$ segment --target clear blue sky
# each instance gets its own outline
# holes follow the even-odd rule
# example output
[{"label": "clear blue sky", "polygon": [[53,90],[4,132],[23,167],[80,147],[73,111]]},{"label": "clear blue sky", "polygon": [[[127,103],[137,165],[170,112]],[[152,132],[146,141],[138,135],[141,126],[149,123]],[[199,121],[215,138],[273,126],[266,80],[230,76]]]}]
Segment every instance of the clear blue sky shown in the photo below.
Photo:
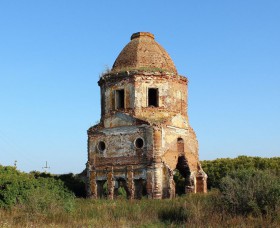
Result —
[{"label": "clear blue sky", "polygon": [[199,141],[201,160],[242,155],[267,157],[280,156],[280,0],[242,0],[228,1],[223,0],[201,1],[154,1],[118,1],[24,0],[1,0],[0,5],[0,165],[12,165],[17,160],[19,169],[24,171],[41,170],[47,160],[53,173],[78,173],[84,169],[87,158],[87,129],[100,120],[100,97],[97,82],[100,74],[107,65],[111,67],[118,54],[129,41],[132,33],[140,31],[148,31],[155,34],[156,40],[168,51],[180,74],[187,76],[189,80],[189,111],[190,123],[195,130]]}]

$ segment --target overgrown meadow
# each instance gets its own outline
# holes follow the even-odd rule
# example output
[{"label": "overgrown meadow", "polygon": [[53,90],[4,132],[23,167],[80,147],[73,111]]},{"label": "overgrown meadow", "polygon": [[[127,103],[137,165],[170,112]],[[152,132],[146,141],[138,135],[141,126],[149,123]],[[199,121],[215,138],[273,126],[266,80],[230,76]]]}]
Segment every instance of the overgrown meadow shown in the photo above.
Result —
[{"label": "overgrown meadow", "polygon": [[[26,173],[21,172],[12,167],[0,166],[0,227],[187,227],[280,227],[280,158],[262,158],[242,156],[234,159],[219,159],[212,161],[203,161],[202,166],[209,177],[208,182],[209,194],[191,194],[185,195],[177,189],[178,196],[174,199],[156,200],[150,200],[145,197],[141,200],[127,200],[121,191],[118,199],[113,201],[104,199],[94,200],[84,198],[85,190],[82,175],[67,174],[63,175],[54,175],[36,172]],[[179,187],[184,181],[182,177],[175,176],[176,183]]]}]

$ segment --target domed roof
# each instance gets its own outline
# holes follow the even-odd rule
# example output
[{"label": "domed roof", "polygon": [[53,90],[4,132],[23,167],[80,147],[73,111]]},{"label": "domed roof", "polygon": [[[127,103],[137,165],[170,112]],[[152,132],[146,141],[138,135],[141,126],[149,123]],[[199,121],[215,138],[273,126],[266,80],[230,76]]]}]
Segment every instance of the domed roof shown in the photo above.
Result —
[{"label": "domed roof", "polygon": [[131,35],[131,41],[125,46],[113,64],[112,71],[120,71],[130,69],[141,69],[149,71],[150,70],[162,70],[178,74],[176,68],[172,60],[169,55],[162,46],[157,43],[154,39],[154,35],[150,33],[146,32],[138,32]]}]

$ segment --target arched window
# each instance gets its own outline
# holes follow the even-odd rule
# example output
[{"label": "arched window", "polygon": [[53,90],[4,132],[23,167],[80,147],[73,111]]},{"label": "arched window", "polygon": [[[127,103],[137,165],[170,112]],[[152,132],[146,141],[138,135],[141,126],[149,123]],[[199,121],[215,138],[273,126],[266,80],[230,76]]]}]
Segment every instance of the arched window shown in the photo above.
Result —
[{"label": "arched window", "polygon": [[179,155],[184,153],[184,140],[182,138],[178,138],[177,141],[177,150],[179,154]]}]

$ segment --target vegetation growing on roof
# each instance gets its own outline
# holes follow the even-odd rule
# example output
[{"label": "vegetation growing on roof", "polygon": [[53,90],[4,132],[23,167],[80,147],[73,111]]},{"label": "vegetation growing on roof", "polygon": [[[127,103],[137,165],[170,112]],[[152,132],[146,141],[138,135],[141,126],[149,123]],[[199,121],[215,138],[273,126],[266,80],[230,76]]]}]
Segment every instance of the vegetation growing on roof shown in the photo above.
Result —
[{"label": "vegetation growing on roof", "polygon": [[127,67],[115,70],[114,69],[112,70],[108,67],[106,67],[104,71],[99,75],[99,78],[103,78],[101,77],[113,74],[121,74],[129,72],[134,72],[132,73],[141,72],[148,72],[157,73],[155,72],[162,73],[169,73],[174,74],[174,73],[169,71],[169,70],[161,68],[151,67],[138,67],[140,68]]}]

